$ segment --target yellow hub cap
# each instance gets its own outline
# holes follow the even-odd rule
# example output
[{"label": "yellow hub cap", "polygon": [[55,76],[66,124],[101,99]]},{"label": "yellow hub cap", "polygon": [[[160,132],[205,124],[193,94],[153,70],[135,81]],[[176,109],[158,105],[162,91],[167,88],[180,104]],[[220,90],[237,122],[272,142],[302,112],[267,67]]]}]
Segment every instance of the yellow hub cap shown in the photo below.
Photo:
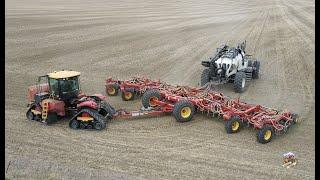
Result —
[{"label": "yellow hub cap", "polygon": [[114,87],[109,87],[107,90],[108,94],[112,94],[111,95],[115,94],[116,91]]},{"label": "yellow hub cap", "polygon": [[191,114],[191,108],[189,107],[185,107],[181,109],[181,116],[184,118],[188,118]]},{"label": "yellow hub cap", "polygon": [[264,135],[264,139],[267,140],[269,140],[270,139],[272,134],[271,130],[267,130]]},{"label": "yellow hub cap", "polygon": [[232,123],[232,131],[234,131],[238,130],[239,126],[240,126],[239,122],[235,121]]},{"label": "yellow hub cap", "polygon": [[125,92],[124,96],[125,96],[126,99],[130,99],[132,97],[132,93],[130,92]]},{"label": "yellow hub cap", "polygon": [[150,106],[152,106],[152,107],[156,106],[156,102],[155,104],[154,100],[158,100],[158,98],[156,97],[151,97],[149,101]]}]

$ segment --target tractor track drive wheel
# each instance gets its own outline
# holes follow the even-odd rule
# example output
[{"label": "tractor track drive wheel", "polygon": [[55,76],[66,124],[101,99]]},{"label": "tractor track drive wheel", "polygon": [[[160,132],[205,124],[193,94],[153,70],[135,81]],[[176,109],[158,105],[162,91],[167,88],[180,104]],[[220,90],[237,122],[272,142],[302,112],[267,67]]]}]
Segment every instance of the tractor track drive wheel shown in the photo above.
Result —
[{"label": "tractor track drive wheel", "polygon": [[141,99],[142,99],[142,104],[144,108],[153,107],[157,106],[155,105],[157,104],[154,104],[152,100],[160,100],[161,98],[161,96],[159,90],[154,89],[150,89],[146,91],[143,95]]},{"label": "tractor track drive wheel", "polygon": [[135,95],[135,91],[132,89],[125,89],[125,90],[121,92],[121,96],[124,101],[129,101],[133,100]]},{"label": "tractor track drive wheel", "polygon": [[234,116],[232,117],[228,120],[225,123],[226,132],[229,134],[234,133],[235,133],[239,132],[242,127],[243,127],[243,123],[239,117],[238,116]]},{"label": "tractor track drive wheel", "polygon": [[173,114],[177,122],[186,122],[192,120],[193,116],[195,112],[195,108],[193,104],[187,100],[181,100],[174,104]]},{"label": "tractor track drive wheel", "polygon": [[244,91],[246,86],[246,76],[245,72],[240,71],[236,73],[234,81],[234,86],[235,92],[238,92],[239,93]]},{"label": "tractor track drive wheel", "polygon": [[110,84],[112,85],[108,85],[106,88],[106,93],[110,96],[117,96],[118,94],[119,89],[119,85],[117,84]]},{"label": "tractor track drive wheel", "polygon": [[264,125],[257,133],[257,139],[259,143],[265,144],[271,141],[274,135],[274,130],[273,126],[269,125]]},{"label": "tractor track drive wheel", "polygon": [[209,81],[210,83],[210,69],[204,69],[201,75],[201,84],[199,85],[203,86],[207,84]]}]

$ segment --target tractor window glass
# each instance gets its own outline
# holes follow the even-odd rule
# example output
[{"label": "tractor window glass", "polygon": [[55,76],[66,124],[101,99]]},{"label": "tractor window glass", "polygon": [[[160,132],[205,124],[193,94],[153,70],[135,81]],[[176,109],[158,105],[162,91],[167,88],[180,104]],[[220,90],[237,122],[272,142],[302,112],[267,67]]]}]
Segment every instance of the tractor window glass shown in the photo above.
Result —
[{"label": "tractor window glass", "polygon": [[60,80],[60,84],[61,90],[64,94],[65,93],[77,91],[79,90],[78,79],[78,77],[71,77],[73,78],[68,78]]},{"label": "tractor window glass", "polygon": [[57,95],[59,94],[58,80],[50,78],[49,81],[51,92],[52,94]]},{"label": "tractor window glass", "polygon": [[78,77],[71,77],[73,78],[69,78],[69,81],[71,88],[72,91],[78,91],[79,90]]}]

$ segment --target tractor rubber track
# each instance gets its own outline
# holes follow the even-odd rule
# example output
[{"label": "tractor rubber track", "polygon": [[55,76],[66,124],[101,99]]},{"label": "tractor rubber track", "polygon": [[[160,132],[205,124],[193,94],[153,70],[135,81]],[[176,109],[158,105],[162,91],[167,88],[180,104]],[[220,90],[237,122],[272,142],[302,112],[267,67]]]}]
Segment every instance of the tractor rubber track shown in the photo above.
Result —
[{"label": "tractor rubber track", "polygon": [[84,112],[87,113],[94,118],[94,121],[91,123],[90,124],[92,125],[97,122],[101,123],[102,127],[102,128],[98,130],[102,130],[106,128],[106,125],[107,119],[100,114],[95,110],[87,108],[83,108],[85,109],[80,110],[74,117],[70,119],[69,126],[72,127],[70,126],[72,121],[73,120],[77,117],[82,113]]}]

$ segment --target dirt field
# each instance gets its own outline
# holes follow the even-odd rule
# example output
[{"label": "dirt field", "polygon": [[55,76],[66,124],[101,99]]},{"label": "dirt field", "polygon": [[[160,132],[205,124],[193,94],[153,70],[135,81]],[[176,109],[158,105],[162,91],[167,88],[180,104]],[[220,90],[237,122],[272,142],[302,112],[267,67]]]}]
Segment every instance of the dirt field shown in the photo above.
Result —
[{"label": "dirt field", "polygon": [[[146,1],[97,1],[31,0],[22,1],[14,0],[6,0],[5,18],[5,56],[5,96],[5,143],[6,167],[10,163],[6,176],[13,179],[41,179],[45,178],[60,179],[188,179],[314,179],[315,163],[315,103],[314,99],[315,91],[314,80],[315,44],[314,1],[306,0],[237,1],[233,0],[219,1],[207,1],[191,0],[175,2],[168,0]],[[247,39],[247,53],[252,54],[261,61],[261,78],[252,82],[247,91],[240,95],[243,100],[281,109],[287,108],[299,114],[303,121],[300,125],[293,127],[286,135],[276,137],[271,143],[263,145],[256,142],[256,130],[246,128],[237,134],[227,135],[222,120],[198,115],[190,122],[181,124],[176,122],[172,116],[131,120],[121,120],[110,123],[107,130],[100,132],[76,131],[69,129],[67,120],[51,126],[46,126],[36,122],[28,122],[25,116],[27,101],[26,97],[27,87],[36,82],[37,76],[54,70],[69,69],[80,71],[82,88],[87,94],[104,93],[104,80],[108,76],[124,79],[137,75],[141,75],[175,84],[197,86],[203,68],[199,63],[214,53],[216,48],[223,43],[234,45]],[[140,99],[130,102],[122,102],[120,97],[113,97],[108,100],[116,108],[136,109],[140,107]],[[288,169],[282,167],[282,154],[291,150],[297,155],[298,163],[295,167]],[[216,87],[231,97],[238,97],[231,85]]]}]

